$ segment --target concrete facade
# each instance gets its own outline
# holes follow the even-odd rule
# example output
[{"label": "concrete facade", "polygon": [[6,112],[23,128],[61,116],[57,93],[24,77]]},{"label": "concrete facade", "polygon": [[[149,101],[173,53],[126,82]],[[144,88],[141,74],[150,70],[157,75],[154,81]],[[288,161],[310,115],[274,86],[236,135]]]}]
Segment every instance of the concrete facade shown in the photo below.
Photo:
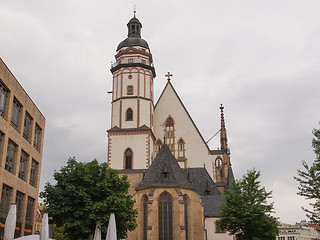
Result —
[{"label": "concrete facade", "polygon": [[45,118],[2,60],[0,58],[0,100],[1,109],[0,114],[0,185],[1,190],[0,195],[0,239],[2,239],[3,229],[7,212],[11,203],[17,203],[17,220],[16,237],[32,234],[34,230],[36,214],[35,215],[38,199],[40,174],[42,157],[43,141],[45,125]]}]

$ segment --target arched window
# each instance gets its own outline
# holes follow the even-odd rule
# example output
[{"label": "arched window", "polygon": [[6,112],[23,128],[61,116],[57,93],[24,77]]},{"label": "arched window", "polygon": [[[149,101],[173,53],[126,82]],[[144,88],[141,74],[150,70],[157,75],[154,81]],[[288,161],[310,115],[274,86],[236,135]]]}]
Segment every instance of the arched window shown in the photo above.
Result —
[{"label": "arched window", "polygon": [[159,197],[158,210],[159,214],[158,218],[159,232],[159,240],[171,240],[173,239],[172,222],[172,199],[169,193],[167,192],[163,192]]},{"label": "arched window", "polygon": [[133,119],[133,112],[131,108],[128,108],[126,112],[126,121],[132,121]]},{"label": "arched window", "polygon": [[176,157],[181,158],[185,158],[185,143],[183,139],[181,137],[178,141],[178,149],[177,153],[178,151],[178,156]]},{"label": "arched window", "polygon": [[183,196],[184,204],[184,214],[185,230],[185,236],[186,238],[184,239],[188,240],[188,236],[189,234],[188,229],[189,231],[188,226],[188,196],[186,195]]},{"label": "arched window", "polygon": [[147,240],[147,234],[148,218],[148,198],[145,194],[144,196],[143,203],[143,240]]},{"label": "arched window", "polygon": [[129,149],[128,148],[125,152],[125,169],[132,169],[132,155],[133,155],[131,150]]},{"label": "arched window", "polygon": [[165,131],[166,143],[169,148],[171,151],[174,156],[175,154],[175,143],[174,126],[174,121],[172,117],[170,115],[166,120],[165,126]]},{"label": "arched window", "polygon": [[156,149],[155,150],[156,154],[159,152],[162,145],[162,142],[159,138],[156,142]]}]

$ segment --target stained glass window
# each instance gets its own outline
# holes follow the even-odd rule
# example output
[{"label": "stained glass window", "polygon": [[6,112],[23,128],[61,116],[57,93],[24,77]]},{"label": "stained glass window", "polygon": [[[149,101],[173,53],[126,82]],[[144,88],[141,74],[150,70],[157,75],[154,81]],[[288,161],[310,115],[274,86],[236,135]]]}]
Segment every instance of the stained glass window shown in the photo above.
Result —
[{"label": "stained glass window", "polygon": [[167,192],[163,192],[159,197],[159,201],[158,208],[159,214],[158,218],[159,226],[159,240],[171,240],[173,239],[172,222],[172,199],[169,193]]},{"label": "stained glass window", "polygon": [[148,198],[145,194],[143,201],[143,239],[146,240],[147,240],[147,234],[148,218]]}]

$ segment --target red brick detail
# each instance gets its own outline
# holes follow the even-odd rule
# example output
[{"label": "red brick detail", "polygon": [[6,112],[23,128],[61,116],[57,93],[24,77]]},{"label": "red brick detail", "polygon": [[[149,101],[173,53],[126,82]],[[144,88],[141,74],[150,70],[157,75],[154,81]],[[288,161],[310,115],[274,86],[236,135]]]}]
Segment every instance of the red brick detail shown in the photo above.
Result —
[{"label": "red brick detail", "polygon": [[140,101],[141,100],[137,99],[137,129],[139,127],[140,121]]},{"label": "red brick detail", "polygon": [[108,137],[108,151],[107,162],[107,166],[110,167],[111,165],[111,139],[109,135]]}]

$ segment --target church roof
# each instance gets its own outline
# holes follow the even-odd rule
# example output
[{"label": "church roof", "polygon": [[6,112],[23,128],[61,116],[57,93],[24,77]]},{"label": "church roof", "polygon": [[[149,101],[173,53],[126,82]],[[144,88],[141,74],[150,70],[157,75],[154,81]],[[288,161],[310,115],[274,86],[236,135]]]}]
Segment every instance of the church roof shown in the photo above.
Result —
[{"label": "church roof", "polygon": [[216,185],[205,168],[184,168],[183,170],[187,178],[194,188],[196,193],[201,196],[216,195],[221,195],[221,194]]},{"label": "church roof", "polygon": [[224,196],[222,195],[214,195],[210,196],[202,196],[202,203],[204,207],[204,213],[205,217],[216,217],[221,215],[221,206],[224,202]]},{"label": "church roof", "polygon": [[231,165],[228,170],[228,173],[227,186],[229,188],[233,186],[234,179],[235,181],[233,171]]},{"label": "church roof", "polygon": [[142,25],[140,21],[134,16],[129,22],[127,25],[128,29],[128,37],[119,44],[117,48],[117,51],[123,47],[138,46],[140,46],[149,49],[148,43],[143,39],[141,37],[141,31]]},{"label": "church roof", "polygon": [[140,183],[136,189],[137,190],[154,187],[179,187],[193,189],[193,187],[188,180],[186,176],[174,157],[166,144],[163,144],[159,152],[145,175]]}]

